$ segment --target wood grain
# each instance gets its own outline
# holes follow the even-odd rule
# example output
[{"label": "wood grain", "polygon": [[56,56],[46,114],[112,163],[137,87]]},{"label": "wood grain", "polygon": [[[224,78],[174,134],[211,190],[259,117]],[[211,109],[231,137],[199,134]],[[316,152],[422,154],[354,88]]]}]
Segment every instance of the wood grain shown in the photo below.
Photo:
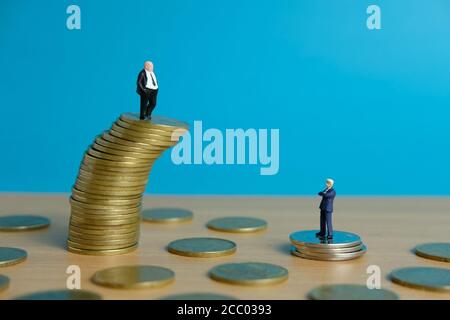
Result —
[{"label": "wood grain", "polygon": [[[0,269],[0,273],[11,278],[10,288],[0,293],[0,299],[10,299],[20,295],[37,291],[66,288],[66,270],[69,265],[79,265],[82,273],[82,288],[100,293],[105,299],[155,299],[173,294],[195,292],[211,292],[231,295],[241,299],[305,299],[308,291],[321,284],[344,283],[365,284],[368,276],[366,270],[369,265],[378,265],[382,272],[382,288],[394,290],[403,299],[450,299],[450,293],[439,293],[407,288],[392,283],[386,278],[390,271],[398,267],[419,266],[450,267],[448,263],[429,260],[415,256],[410,250],[417,244],[428,242],[450,242],[450,198],[392,197],[377,198],[343,197],[336,199],[334,218],[335,229],[354,232],[360,235],[368,248],[368,253],[360,259],[341,262],[327,262],[304,260],[290,255],[288,235],[296,230],[317,229],[319,217],[317,207],[319,199],[315,197],[261,197],[145,196],[144,208],[175,206],[193,210],[194,218],[191,222],[169,225],[142,223],[140,246],[138,250],[126,255],[106,257],[75,255],[65,250],[69,216],[68,194],[12,194],[2,193],[0,197],[0,216],[12,214],[39,214],[51,218],[52,224],[49,229],[16,233],[0,232],[0,246],[18,247],[28,251],[29,257],[25,263]],[[176,273],[176,281],[172,284],[159,289],[125,290],[104,288],[91,283],[90,279],[95,272],[106,267],[131,264],[147,264],[168,267]],[[225,284],[213,281],[207,275],[211,268],[219,263],[253,261],[276,263],[288,269],[290,273],[288,281],[275,285],[257,288]],[[226,238],[236,242],[238,247],[235,255],[218,258],[193,258],[177,256],[167,252],[166,247],[171,240],[193,236],[209,236]],[[209,219],[231,215],[245,215],[259,217],[267,220],[269,225],[267,231],[251,234],[230,234],[209,230],[204,226]]]}]

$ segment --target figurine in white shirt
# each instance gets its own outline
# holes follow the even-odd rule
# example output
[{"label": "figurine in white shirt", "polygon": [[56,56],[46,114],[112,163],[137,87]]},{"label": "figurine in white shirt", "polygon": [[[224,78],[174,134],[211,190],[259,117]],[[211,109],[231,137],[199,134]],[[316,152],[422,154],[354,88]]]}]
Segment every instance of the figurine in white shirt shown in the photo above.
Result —
[{"label": "figurine in white shirt", "polygon": [[140,72],[137,79],[137,92],[140,96],[140,120],[151,119],[151,115],[156,105],[158,90],[158,85],[152,62],[147,60],[144,64],[144,68]]}]

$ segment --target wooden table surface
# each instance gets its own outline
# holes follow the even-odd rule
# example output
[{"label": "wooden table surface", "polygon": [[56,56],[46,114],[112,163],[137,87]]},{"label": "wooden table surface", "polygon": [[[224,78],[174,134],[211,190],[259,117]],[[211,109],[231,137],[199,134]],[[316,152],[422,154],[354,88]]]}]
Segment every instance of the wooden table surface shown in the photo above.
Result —
[{"label": "wooden table surface", "polygon": [[[241,299],[305,299],[307,292],[318,285],[340,283],[365,284],[368,276],[367,267],[371,265],[380,266],[382,274],[381,288],[394,290],[402,299],[450,299],[450,293],[442,293],[406,288],[392,283],[386,278],[391,270],[402,267],[423,266],[450,268],[450,264],[417,257],[410,251],[415,245],[427,242],[450,242],[450,198],[392,197],[338,197],[335,202],[334,224],[336,230],[353,232],[360,235],[368,248],[366,255],[356,260],[336,262],[306,260],[291,256],[288,235],[296,230],[317,229],[319,218],[317,206],[319,197],[268,197],[144,196],[144,208],[163,207],[181,207],[194,211],[194,218],[191,222],[169,225],[142,223],[139,250],[129,254],[107,257],[78,255],[67,252],[65,248],[70,210],[67,194],[12,194],[2,193],[0,197],[0,216],[15,214],[35,214],[47,216],[52,220],[51,228],[26,232],[0,232],[0,245],[26,249],[29,258],[22,264],[0,268],[0,273],[11,278],[10,288],[0,293],[0,299],[10,299],[21,295],[38,291],[65,288],[67,277],[66,270],[69,265],[78,265],[81,269],[82,289],[92,290],[102,295],[104,299],[156,299],[173,294],[195,292],[208,292],[226,294]],[[104,268],[130,264],[147,264],[168,267],[176,273],[176,281],[163,288],[127,290],[103,288],[90,282],[90,278],[95,272]],[[211,280],[207,275],[212,266],[223,263],[247,261],[264,262],[279,264],[289,270],[289,279],[284,283],[260,287],[249,287],[226,284]],[[225,238],[236,242],[238,249],[234,255],[216,258],[193,258],[177,256],[167,252],[166,247],[169,242],[176,239],[195,236],[208,236]],[[204,224],[212,218],[236,215],[254,216],[267,219],[269,226],[266,231],[250,234],[230,234],[207,229]]]}]

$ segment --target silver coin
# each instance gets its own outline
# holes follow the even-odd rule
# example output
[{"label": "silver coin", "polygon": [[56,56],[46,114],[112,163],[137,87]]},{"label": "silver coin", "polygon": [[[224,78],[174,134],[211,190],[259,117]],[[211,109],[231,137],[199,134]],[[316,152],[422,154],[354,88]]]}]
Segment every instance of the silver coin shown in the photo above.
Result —
[{"label": "silver coin", "polygon": [[339,261],[350,260],[358,258],[365,254],[367,250],[365,246],[360,250],[355,252],[348,253],[334,254],[308,254],[302,253],[296,250],[295,247],[292,247],[291,251],[291,255],[292,254],[299,257],[312,260],[331,261]]},{"label": "silver coin", "polygon": [[310,254],[332,254],[349,253],[359,251],[363,248],[364,245],[362,243],[352,247],[334,248],[317,248],[313,247],[311,248],[307,246],[294,246],[299,253]]},{"label": "silver coin", "polygon": [[305,231],[300,231],[292,233],[289,237],[291,241],[294,245],[300,246],[304,245],[313,248],[322,248],[326,247],[329,248],[333,248],[352,247],[362,243],[361,238],[357,235],[352,233],[340,231],[333,231],[333,239],[329,240],[325,239],[320,239],[315,235],[320,230],[307,230]]}]

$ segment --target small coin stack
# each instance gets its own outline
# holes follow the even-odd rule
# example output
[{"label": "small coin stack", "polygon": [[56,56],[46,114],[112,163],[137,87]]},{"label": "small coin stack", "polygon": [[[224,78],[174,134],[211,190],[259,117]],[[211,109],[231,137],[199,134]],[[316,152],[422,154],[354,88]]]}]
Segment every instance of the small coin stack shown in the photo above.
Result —
[{"label": "small coin stack", "polygon": [[339,261],[355,259],[365,254],[367,250],[361,239],[358,235],[349,232],[335,231],[333,234],[333,239],[320,238],[316,236],[317,230],[296,231],[290,235],[290,240],[292,244],[291,253],[296,256],[307,259],[315,260],[334,261]]},{"label": "small coin stack", "polygon": [[167,118],[155,116],[150,120],[140,120],[137,114],[126,113],[120,116],[108,131],[98,136],[85,153],[79,169],[78,176],[70,197],[71,213],[69,229],[68,250],[75,253],[94,255],[109,255],[126,253],[135,249],[138,243],[141,206],[142,196],[145,190],[151,168],[155,160],[168,148],[176,144],[181,136],[187,131],[187,124]]}]

